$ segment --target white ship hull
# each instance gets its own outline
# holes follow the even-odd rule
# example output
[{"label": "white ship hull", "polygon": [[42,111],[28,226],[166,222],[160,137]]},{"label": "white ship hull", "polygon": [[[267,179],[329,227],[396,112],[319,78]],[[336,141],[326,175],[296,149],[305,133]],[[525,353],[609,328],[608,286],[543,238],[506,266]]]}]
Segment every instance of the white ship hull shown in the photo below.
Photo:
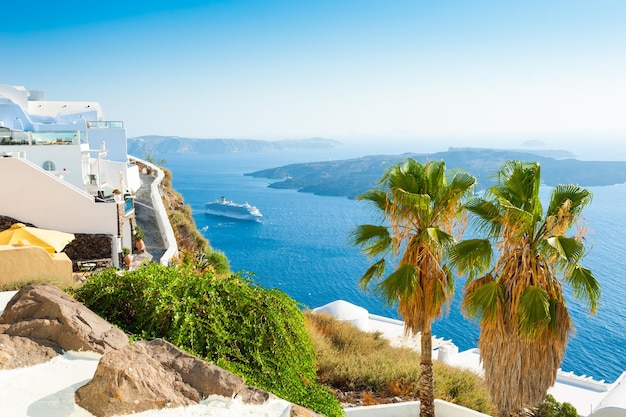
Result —
[{"label": "white ship hull", "polygon": [[210,203],[206,203],[205,208],[205,213],[211,215],[218,216],[240,220],[259,221],[262,217],[262,215],[256,207],[252,206],[247,203],[239,204],[226,200],[223,198]]}]

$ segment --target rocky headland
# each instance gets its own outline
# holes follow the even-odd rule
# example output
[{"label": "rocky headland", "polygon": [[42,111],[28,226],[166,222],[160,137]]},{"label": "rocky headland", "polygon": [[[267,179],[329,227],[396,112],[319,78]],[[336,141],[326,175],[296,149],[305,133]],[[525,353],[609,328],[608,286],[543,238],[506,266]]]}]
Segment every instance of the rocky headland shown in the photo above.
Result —
[{"label": "rocky headland", "polygon": [[492,184],[493,176],[505,161],[511,160],[534,161],[541,163],[542,179],[546,185],[551,186],[558,184],[573,183],[584,187],[622,184],[626,182],[626,161],[585,161],[574,159],[566,152],[528,152],[506,150],[471,148],[452,148],[445,152],[427,154],[409,153],[398,155],[375,155],[352,159],[293,164],[252,172],[244,175],[275,180],[269,187],[280,189],[295,189],[299,191],[328,196],[340,196],[353,198],[374,187],[389,167],[410,157],[422,162],[429,160],[445,160],[448,170],[461,169],[477,177],[479,190],[487,188]]}]

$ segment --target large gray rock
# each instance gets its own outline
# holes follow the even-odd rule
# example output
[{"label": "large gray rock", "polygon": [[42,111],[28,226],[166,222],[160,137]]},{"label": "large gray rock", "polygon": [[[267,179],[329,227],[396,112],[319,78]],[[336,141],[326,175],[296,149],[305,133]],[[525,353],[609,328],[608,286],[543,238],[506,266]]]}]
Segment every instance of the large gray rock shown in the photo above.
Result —
[{"label": "large gray rock", "polygon": [[109,352],[103,355],[92,380],[76,391],[75,397],[76,403],[98,417],[135,413],[151,409],[192,405],[213,394],[232,398],[245,388],[243,379],[180,350],[173,345],[161,339],[157,339],[149,342],[141,341],[115,351]]},{"label": "large gray rock", "polygon": [[128,338],[126,334],[103,319],[55,286],[47,285],[32,285],[24,287],[14,295],[7,305],[0,319],[0,325],[5,324],[4,333],[13,336],[19,336],[31,339],[40,344],[67,351],[94,351],[98,353],[104,353],[128,345]]}]

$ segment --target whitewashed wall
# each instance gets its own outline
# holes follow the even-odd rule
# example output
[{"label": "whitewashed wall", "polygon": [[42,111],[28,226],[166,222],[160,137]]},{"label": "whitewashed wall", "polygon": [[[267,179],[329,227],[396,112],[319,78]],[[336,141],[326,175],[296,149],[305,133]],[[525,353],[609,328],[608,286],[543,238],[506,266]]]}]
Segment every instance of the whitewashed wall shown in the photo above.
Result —
[{"label": "whitewashed wall", "polygon": [[40,169],[35,165],[21,158],[7,157],[0,157],[0,213],[21,220],[34,224],[38,227],[59,230],[72,233],[105,234],[117,236],[117,204],[101,203],[96,203],[93,197],[76,187]]}]

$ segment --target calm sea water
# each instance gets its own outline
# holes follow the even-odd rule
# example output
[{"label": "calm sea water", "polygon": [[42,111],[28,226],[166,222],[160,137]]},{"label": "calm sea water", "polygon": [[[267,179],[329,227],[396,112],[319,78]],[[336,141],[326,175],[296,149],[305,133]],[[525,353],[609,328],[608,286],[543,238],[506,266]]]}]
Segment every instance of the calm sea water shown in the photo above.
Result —
[{"label": "calm sea water", "polygon": [[[243,173],[299,162],[316,161],[361,156],[358,151],[340,150],[327,150],[311,152],[293,151],[209,155],[167,155],[165,166],[172,171],[174,188],[181,193],[192,208],[197,226],[210,241],[212,246],[224,252],[230,260],[232,270],[254,272],[256,282],[265,287],[279,288],[307,307],[314,308],[339,299],[345,300],[366,308],[370,313],[398,318],[394,308],[386,306],[374,295],[363,292],[357,282],[369,264],[358,249],[348,244],[349,233],[356,225],[374,222],[372,214],[366,205],[345,198],[316,196],[291,190],[279,190],[268,188],[270,180],[247,177]],[[613,382],[626,368],[626,278],[626,246],[625,231],[626,184],[607,187],[592,187],[594,201],[585,211],[590,251],[583,264],[592,269],[602,285],[603,293],[598,314],[590,317],[584,307],[570,297],[569,307],[576,329],[568,345],[562,369]],[[450,339],[462,350],[477,346],[478,327],[462,316],[459,310],[462,282],[458,282],[455,299],[448,314],[434,323],[433,334]],[[203,214],[204,204],[222,196],[237,202],[248,202],[258,207],[264,216],[261,223],[234,221]]]}]

